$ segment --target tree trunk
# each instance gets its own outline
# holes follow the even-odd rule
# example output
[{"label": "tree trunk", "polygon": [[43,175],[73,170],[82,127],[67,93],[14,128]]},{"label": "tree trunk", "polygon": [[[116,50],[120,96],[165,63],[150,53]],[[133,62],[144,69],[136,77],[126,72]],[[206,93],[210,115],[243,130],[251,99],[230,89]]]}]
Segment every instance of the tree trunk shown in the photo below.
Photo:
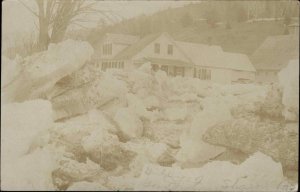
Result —
[{"label": "tree trunk", "polygon": [[39,36],[38,47],[40,51],[47,50],[49,42],[48,29],[48,25],[46,21],[44,20],[46,19],[40,19],[39,22],[40,29],[39,32]]},{"label": "tree trunk", "polygon": [[39,9],[39,33],[38,48],[40,51],[47,50],[49,41],[48,31],[49,21],[48,23],[48,18],[46,18],[44,11],[44,1],[37,1],[39,0],[35,1],[37,2]]}]

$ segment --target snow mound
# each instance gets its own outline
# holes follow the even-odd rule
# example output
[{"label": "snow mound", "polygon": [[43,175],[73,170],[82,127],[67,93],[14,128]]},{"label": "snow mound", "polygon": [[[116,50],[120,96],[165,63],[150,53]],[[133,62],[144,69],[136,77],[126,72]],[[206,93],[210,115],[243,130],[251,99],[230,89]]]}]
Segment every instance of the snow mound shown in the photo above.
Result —
[{"label": "snow mound", "polygon": [[151,164],[145,165],[141,177],[136,181],[135,190],[159,190],[168,191],[172,190],[181,191],[212,191],[245,191],[279,191],[278,186],[284,179],[280,163],[276,163],[269,157],[259,152],[257,152],[240,165],[235,165],[229,162],[219,161],[210,162],[199,168],[181,169],[177,167],[163,167]]},{"label": "snow mound", "polygon": [[108,191],[108,189],[100,184],[98,183],[83,181],[81,182],[77,182],[71,185],[67,190],[68,191]]},{"label": "snow mound", "polygon": [[1,189],[10,191],[12,190],[41,191],[39,190],[45,191],[49,191],[56,190],[52,182],[52,172],[57,166],[56,162],[53,155],[51,151],[45,148],[46,149],[41,149],[37,150],[30,154],[23,156],[12,162],[3,165],[3,161],[1,168]]},{"label": "snow mound", "polygon": [[35,137],[40,133],[50,128],[53,124],[52,111],[52,107],[50,102],[45,100],[34,100],[30,101],[27,101],[23,103],[18,103],[6,104],[1,107],[1,133],[2,137],[1,144],[1,154],[3,154],[1,161],[3,163],[9,162],[16,159],[28,151]]},{"label": "snow mound", "polygon": [[186,119],[187,113],[187,109],[185,108],[172,107],[170,108],[165,109],[165,114],[168,120],[173,121],[180,120],[182,121]]},{"label": "snow mound", "polygon": [[278,74],[279,78],[279,82],[283,89],[283,93],[282,102],[284,106],[283,114],[286,120],[298,121],[299,119],[299,60],[294,60],[290,61],[286,68],[282,69]]}]

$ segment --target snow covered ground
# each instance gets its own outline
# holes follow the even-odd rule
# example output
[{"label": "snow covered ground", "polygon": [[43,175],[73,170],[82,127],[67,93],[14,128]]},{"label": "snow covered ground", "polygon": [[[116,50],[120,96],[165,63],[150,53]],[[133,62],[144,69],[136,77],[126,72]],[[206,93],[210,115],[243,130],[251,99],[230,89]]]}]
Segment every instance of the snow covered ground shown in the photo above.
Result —
[{"label": "snow covered ground", "polygon": [[[67,41],[57,45],[52,45],[48,51],[25,59],[26,65],[18,65],[19,61],[4,60],[6,64],[11,63],[3,72],[12,74],[5,77],[1,97],[6,99],[1,108],[1,179],[1,189],[6,190],[124,190],[206,190],[239,191],[243,190],[254,191],[297,191],[295,179],[289,173],[298,174],[293,170],[287,170],[280,161],[274,159],[261,150],[250,153],[236,152],[246,158],[230,155],[231,148],[211,144],[201,138],[214,126],[225,121],[232,121],[238,118],[255,119],[263,123],[277,121],[261,115],[266,106],[272,109],[279,103],[285,107],[280,112],[295,127],[298,123],[299,108],[293,108],[300,90],[295,91],[297,75],[289,75],[291,64],[280,75],[283,96],[278,95],[278,100],[268,100],[269,96],[276,93],[268,86],[249,84],[220,85],[191,78],[169,77],[162,71],[152,72],[148,63],[133,71],[112,70],[96,73],[90,68],[82,68],[93,51],[89,45],[84,42]],[[9,82],[22,74],[20,68],[26,71],[26,79],[38,81],[46,77],[52,80],[48,82],[42,81],[34,84],[40,88],[21,96],[16,96],[18,90]],[[212,130],[212,137],[222,139],[220,133]],[[299,135],[299,131],[291,129],[287,134]],[[281,147],[280,137],[273,147]],[[238,142],[248,147],[245,139]],[[253,145],[262,141],[250,140]],[[284,127],[287,122],[280,120]],[[84,77],[75,73],[82,74],[89,74]],[[293,146],[298,143],[288,143]]]}]

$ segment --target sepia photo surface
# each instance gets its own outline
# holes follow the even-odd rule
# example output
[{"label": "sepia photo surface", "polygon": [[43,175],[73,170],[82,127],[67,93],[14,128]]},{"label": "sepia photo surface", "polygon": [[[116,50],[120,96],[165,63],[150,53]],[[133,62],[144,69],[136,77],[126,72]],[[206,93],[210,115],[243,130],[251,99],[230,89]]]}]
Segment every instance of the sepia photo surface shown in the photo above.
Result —
[{"label": "sepia photo surface", "polygon": [[262,191],[298,191],[299,131],[299,2],[295,0],[257,1],[250,0],[236,1],[108,1],[86,0],[4,0],[2,4],[1,101],[1,190],[94,191]]}]

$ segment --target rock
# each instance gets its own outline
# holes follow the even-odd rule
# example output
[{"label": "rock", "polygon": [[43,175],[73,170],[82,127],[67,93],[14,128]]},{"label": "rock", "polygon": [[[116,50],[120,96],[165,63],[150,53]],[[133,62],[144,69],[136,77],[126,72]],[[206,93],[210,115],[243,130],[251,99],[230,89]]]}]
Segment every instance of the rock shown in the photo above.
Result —
[{"label": "rock", "polygon": [[141,137],[143,133],[143,126],[142,122],[134,112],[134,111],[129,108],[120,108],[117,112],[114,117],[114,119],[117,123],[119,126],[119,128],[126,138],[128,139]]},{"label": "rock", "polygon": [[203,140],[208,143],[215,145],[239,150],[243,152],[248,154],[252,154],[257,151],[260,151],[271,157],[276,161],[281,162],[283,167],[289,169],[298,169],[298,136],[299,132],[291,129],[284,126],[279,123],[271,122],[260,122],[259,120],[247,119],[236,119],[238,120],[227,121],[216,125],[209,128],[203,136]]}]

